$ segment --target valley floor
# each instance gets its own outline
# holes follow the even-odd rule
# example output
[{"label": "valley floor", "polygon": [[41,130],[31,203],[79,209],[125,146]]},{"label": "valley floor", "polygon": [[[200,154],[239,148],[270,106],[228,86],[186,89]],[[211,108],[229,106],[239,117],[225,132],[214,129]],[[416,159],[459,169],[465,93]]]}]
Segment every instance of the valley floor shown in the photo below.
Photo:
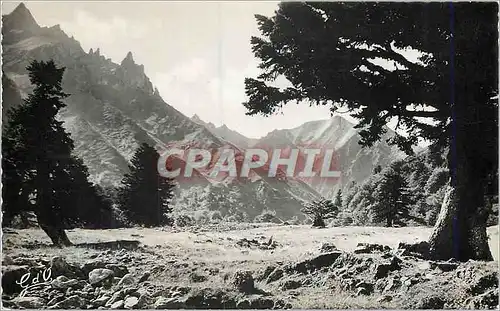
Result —
[{"label": "valley floor", "polygon": [[[14,288],[11,295],[6,294],[2,297],[5,305],[14,308],[33,303],[54,308],[65,308],[69,306],[67,300],[73,296],[73,301],[83,308],[198,308],[206,307],[255,308],[468,308],[483,307],[498,299],[498,282],[491,287],[492,273],[498,276],[499,240],[498,226],[488,228],[489,243],[496,262],[437,263],[398,253],[399,242],[412,243],[426,240],[432,229],[423,227],[390,228],[370,227],[340,227],[317,229],[306,226],[292,226],[264,224],[221,224],[201,227],[144,229],[138,228],[103,230],[69,230],[68,235],[74,246],[62,249],[52,247],[49,240],[40,229],[7,230],[3,234],[3,271],[14,271],[26,266],[52,264],[62,258],[71,273],[58,272],[69,279],[89,280],[81,283],[81,289],[71,287],[61,294],[61,288],[51,288],[31,294],[34,302],[23,302],[27,297],[10,300],[17,295]],[[92,270],[106,267],[116,272],[111,284],[92,284],[87,274]],[[358,243],[369,243],[389,246],[391,250],[366,249],[360,253]],[[118,283],[128,273],[129,281]],[[208,301],[201,301],[208,296],[218,297]],[[382,276],[376,274],[387,267]],[[126,284],[133,288],[127,291]],[[489,280],[489,287],[483,284]],[[479,287],[469,288],[477,283]]]}]

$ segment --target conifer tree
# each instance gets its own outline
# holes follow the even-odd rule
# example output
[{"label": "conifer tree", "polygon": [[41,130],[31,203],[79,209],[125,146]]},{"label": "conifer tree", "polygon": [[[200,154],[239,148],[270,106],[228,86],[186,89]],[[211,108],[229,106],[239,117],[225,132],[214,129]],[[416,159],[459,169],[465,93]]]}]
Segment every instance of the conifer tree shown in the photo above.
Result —
[{"label": "conifer tree", "polygon": [[334,203],[336,210],[339,211],[342,209],[342,189],[339,188],[339,190],[337,192]]},{"label": "conifer tree", "polygon": [[324,220],[330,218],[334,217],[338,212],[336,205],[330,200],[323,198],[314,200],[306,205],[302,210],[303,213],[310,215],[313,219],[313,227],[325,227],[326,225]]},{"label": "conifer tree", "polygon": [[[498,166],[498,3],[412,2],[391,3],[359,2],[355,3],[331,2],[281,2],[272,17],[256,15],[260,36],[251,38],[252,51],[259,60],[260,74],[256,78],[245,78],[245,87],[248,101],[244,103],[248,115],[270,115],[279,112],[287,103],[296,102],[330,106],[332,114],[338,110],[349,111],[359,122],[356,126],[360,131],[362,145],[369,147],[382,138],[388,122],[397,118],[396,128],[405,130],[406,135],[396,134],[388,141],[409,154],[413,153],[412,147],[422,137],[439,147],[448,149],[448,167],[451,179],[451,188],[447,190],[441,214],[429,239],[431,257],[435,259],[492,260],[486,232],[486,219],[483,213],[485,186],[497,175]],[[274,83],[284,78],[289,82],[288,88],[280,88]],[[413,58],[403,51],[411,51],[418,59]]]},{"label": "conifer tree", "polygon": [[[108,207],[104,202],[100,205],[89,204],[88,198],[98,196],[93,187],[88,181],[86,168],[80,160],[71,155],[74,146],[69,134],[65,132],[61,122],[56,119],[59,110],[66,106],[62,100],[69,95],[63,92],[61,84],[65,68],[59,68],[51,61],[33,61],[27,68],[34,90],[20,106],[13,108],[9,112],[9,121],[2,136],[3,200],[4,215],[11,217],[24,211],[34,211],[39,225],[50,238],[55,245],[62,246],[71,244],[64,229],[92,221],[92,219],[86,219],[85,215],[91,214],[95,217]],[[86,194],[80,197],[76,195],[79,190]],[[92,208],[92,213],[86,210]]]},{"label": "conifer tree", "polygon": [[371,205],[375,221],[385,221],[385,225],[388,227],[392,227],[395,222],[399,222],[403,219],[408,218],[409,212],[409,206],[412,202],[407,183],[401,174],[396,165],[392,165],[385,169],[375,189],[374,197],[375,202],[372,206]]},{"label": "conifer tree", "polygon": [[120,207],[128,219],[133,224],[142,225],[151,227],[171,224],[171,220],[168,214],[173,210],[169,205],[173,196],[173,192],[175,185],[173,180],[162,177],[157,170],[157,163],[159,158],[159,154],[154,148],[144,142],[137,150],[132,158],[129,167],[130,173],[126,174],[122,181],[122,186],[118,191],[118,198]]}]

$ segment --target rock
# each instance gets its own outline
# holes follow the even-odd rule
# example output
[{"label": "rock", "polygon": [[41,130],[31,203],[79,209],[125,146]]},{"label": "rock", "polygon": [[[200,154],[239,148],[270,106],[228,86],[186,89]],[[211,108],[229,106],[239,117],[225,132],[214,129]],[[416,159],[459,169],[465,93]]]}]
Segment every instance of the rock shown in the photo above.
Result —
[{"label": "rock", "polygon": [[394,256],[389,263],[382,264],[378,264],[375,269],[375,279],[377,279],[384,278],[388,276],[389,272],[399,270],[401,269],[400,263],[403,262],[399,258]]},{"label": "rock", "polygon": [[404,243],[399,243],[398,247],[398,251],[399,255],[404,256],[411,256],[419,258],[425,259],[429,258],[430,246],[428,242],[426,241],[422,241],[417,243],[412,244]]},{"label": "rock", "polygon": [[105,268],[113,271],[114,272],[114,276],[122,278],[120,277],[122,277],[129,273],[128,269],[126,266],[117,264],[107,264],[106,263]]},{"label": "rock", "polygon": [[75,279],[69,279],[65,276],[62,275],[52,280],[51,285],[53,288],[60,289],[67,289],[70,287],[74,287],[78,285],[79,283],[79,281]]},{"label": "rock", "polygon": [[372,294],[374,289],[374,285],[371,283],[364,281],[359,281],[355,286],[357,295],[368,295]]},{"label": "rock", "polygon": [[393,278],[390,278],[387,283],[387,284],[383,290],[383,292],[392,291],[393,291],[400,287],[401,286],[401,282],[400,281]]},{"label": "rock", "polygon": [[20,293],[22,289],[20,285],[16,283],[20,281],[23,276],[28,272],[29,266],[7,265],[9,266],[2,266],[2,285],[3,293],[8,294]]},{"label": "rock", "polygon": [[297,272],[305,274],[311,272],[318,270],[325,267],[331,266],[335,261],[342,253],[337,251],[335,252],[325,253],[311,259],[300,262],[296,264],[290,268],[291,272]]},{"label": "rock", "polygon": [[125,286],[134,284],[134,279],[130,273],[124,275],[119,281],[117,285],[119,287],[123,287]]},{"label": "rock", "polygon": [[86,306],[86,301],[82,298],[77,295],[73,295],[61,301],[50,307],[50,309],[81,309]]},{"label": "rock", "polygon": [[323,243],[321,247],[320,248],[320,252],[323,253],[328,253],[336,251],[338,251],[337,247],[333,244],[329,243]]},{"label": "rock", "polygon": [[498,308],[499,302],[499,292],[498,288],[493,288],[486,292],[477,296],[472,297],[466,300],[465,304],[468,309],[493,309]]},{"label": "rock", "polygon": [[112,294],[111,298],[109,299],[105,305],[105,306],[109,307],[110,306],[116,302],[123,299],[125,296],[122,290],[120,290]]},{"label": "rock", "polygon": [[444,272],[449,272],[455,270],[459,265],[458,263],[454,262],[446,261],[448,262],[429,262],[431,270],[437,268]]},{"label": "rock", "polygon": [[471,283],[467,291],[472,294],[475,295],[482,293],[491,288],[498,288],[499,284],[498,277],[498,273],[497,271],[493,271],[479,277],[476,277]]},{"label": "rock", "polygon": [[284,272],[282,269],[278,268],[277,268],[271,272],[267,278],[266,283],[270,283],[276,281],[280,279],[284,276]]},{"label": "rock", "polygon": [[111,270],[103,268],[93,269],[89,274],[89,283],[92,285],[97,285],[102,283],[108,280],[113,278],[114,274],[115,273]]},{"label": "rock", "polygon": [[201,275],[194,272],[190,274],[190,278],[192,282],[203,282],[207,280],[207,277],[205,275]]},{"label": "rock", "polygon": [[140,283],[144,282],[148,280],[150,276],[150,272],[148,271],[146,271],[140,278],[138,282]]},{"label": "rock", "polygon": [[392,301],[393,297],[389,295],[383,295],[379,297],[376,301],[380,303],[383,302],[388,302]]},{"label": "rock", "polygon": [[250,309],[250,301],[247,299],[243,299],[239,301],[238,301],[236,305],[236,308],[239,309]]},{"label": "rock", "polygon": [[137,307],[139,299],[138,298],[133,296],[130,296],[125,299],[124,304],[125,309],[135,309]]},{"label": "rock", "polygon": [[296,289],[302,286],[302,283],[298,281],[294,280],[286,280],[286,281],[282,283],[281,288],[283,290],[291,290]]},{"label": "rock", "polygon": [[429,297],[424,297],[417,302],[416,308],[419,309],[443,309],[445,302],[441,297],[437,296],[431,296]]},{"label": "rock", "polygon": [[388,246],[379,244],[363,243],[358,243],[357,247],[353,252],[356,254],[367,254],[377,252],[384,252],[389,251],[392,249]]},{"label": "rock", "polygon": [[27,309],[42,309],[45,305],[45,301],[43,298],[39,297],[28,297],[24,296],[26,297],[17,297],[11,301],[16,305],[16,306]]},{"label": "rock", "polygon": [[255,291],[254,282],[253,276],[251,271],[237,271],[234,276],[232,284],[241,292],[249,294]]},{"label": "rock", "polygon": [[273,308],[275,303],[274,302],[271,298],[259,296],[258,297],[254,297],[250,299],[249,298],[250,305],[250,309],[271,309]]},{"label": "rock", "polygon": [[183,308],[184,303],[180,302],[178,298],[174,298],[158,297],[153,306],[154,309],[179,309]]},{"label": "rock", "polygon": [[51,275],[54,277],[65,275],[66,276],[72,274],[71,267],[62,256],[56,256],[51,259],[50,263],[51,271]]},{"label": "rock", "polygon": [[107,302],[111,299],[111,297],[106,295],[104,295],[92,301],[92,303],[93,305],[98,307],[103,306],[105,306]]},{"label": "rock", "polygon": [[122,300],[118,300],[120,301],[117,301],[112,304],[111,303],[110,309],[123,309],[124,307],[124,301]]}]

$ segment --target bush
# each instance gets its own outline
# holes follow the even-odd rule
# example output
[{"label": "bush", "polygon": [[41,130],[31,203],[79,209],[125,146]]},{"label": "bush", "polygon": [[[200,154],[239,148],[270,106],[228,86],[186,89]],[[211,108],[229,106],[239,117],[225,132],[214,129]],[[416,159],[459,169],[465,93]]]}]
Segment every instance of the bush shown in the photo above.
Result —
[{"label": "bush", "polygon": [[254,222],[261,223],[267,223],[271,222],[276,223],[280,223],[279,219],[276,216],[276,211],[267,210],[263,210],[262,213],[254,218]]},{"label": "bush", "polygon": [[195,221],[194,217],[187,215],[178,215],[175,219],[175,224],[176,226],[181,227],[194,226],[196,223],[196,219]]}]

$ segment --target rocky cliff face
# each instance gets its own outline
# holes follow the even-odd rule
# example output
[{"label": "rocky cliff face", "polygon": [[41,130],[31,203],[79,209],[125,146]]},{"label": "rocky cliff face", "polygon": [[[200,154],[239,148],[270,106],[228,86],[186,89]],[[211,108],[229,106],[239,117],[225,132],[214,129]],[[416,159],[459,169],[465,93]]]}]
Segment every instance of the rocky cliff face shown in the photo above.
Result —
[{"label": "rocky cliff face", "polygon": [[[11,88],[19,90],[20,95],[24,97],[32,90],[26,68],[31,60],[47,60],[52,59],[60,66],[67,67],[62,81],[65,92],[71,94],[66,100],[67,106],[59,116],[75,142],[75,154],[83,159],[89,170],[93,181],[105,186],[115,186],[119,184],[123,174],[127,172],[129,160],[140,143],[147,142],[156,146],[163,146],[174,143],[178,146],[196,145],[202,148],[217,148],[229,144],[226,140],[213,134],[209,129],[193,121],[163,101],[158,92],[144,72],[144,66],[135,63],[132,53],[128,52],[120,64],[116,64],[102,55],[100,50],[85,52],[78,41],[64,33],[59,26],[47,27],[40,27],[24,4],[20,4],[11,14],[3,17],[3,69],[6,79],[4,85],[9,84]],[[236,201],[243,211],[250,202],[256,208],[248,214],[254,215],[266,208],[272,209],[276,208],[284,218],[299,213],[303,200],[313,198],[318,194],[308,186],[301,183],[275,183],[258,178],[244,187],[234,183],[239,196],[222,199]],[[223,183],[205,178],[203,188],[208,193],[217,192],[221,186],[226,187],[227,181]],[[179,202],[189,197],[197,191],[188,182],[180,186]],[[9,99],[4,107],[15,105],[16,99]],[[192,208],[179,203],[181,208]],[[272,199],[268,196],[272,193]]]}]

